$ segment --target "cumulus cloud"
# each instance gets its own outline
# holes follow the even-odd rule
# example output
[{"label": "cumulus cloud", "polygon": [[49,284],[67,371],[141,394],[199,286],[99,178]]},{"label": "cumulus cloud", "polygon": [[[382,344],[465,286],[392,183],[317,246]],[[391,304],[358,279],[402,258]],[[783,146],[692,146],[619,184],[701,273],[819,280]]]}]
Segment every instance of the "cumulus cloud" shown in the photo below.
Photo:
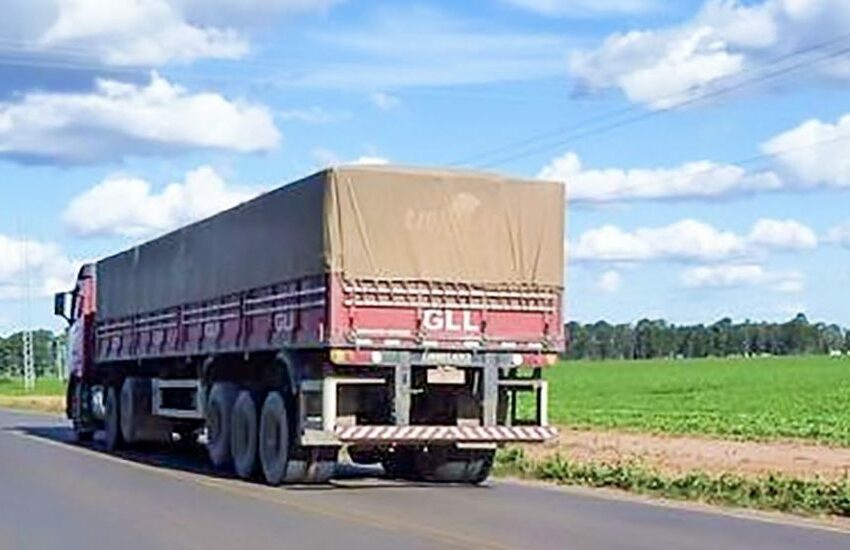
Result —
[{"label": "cumulus cloud", "polygon": [[817,237],[811,229],[797,221],[764,219],[757,221],[747,235],[739,235],[730,231],[723,231],[701,221],[686,219],[669,225],[655,228],[639,228],[633,231],[627,231],[613,225],[608,225],[584,231],[572,247],[572,258],[581,261],[624,262],[639,262],[655,260],[694,261],[720,261],[759,255],[773,251],[789,251],[809,249],[817,247]]},{"label": "cumulus cloud", "polygon": [[[657,109],[671,107],[691,98],[719,79],[735,77],[746,70],[760,69],[768,61],[830,38],[844,35],[850,22],[850,5],[844,0],[766,0],[756,3],[746,3],[740,0],[708,0],[692,19],[676,26],[611,34],[596,49],[575,51],[570,58],[570,71],[584,89],[591,92],[614,88],[621,90],[629,100]],[[850,77],[850,64],[845,60],[837,59],[828,63],[812,63],[806,76],[798,78],[795,82],[807,82],[819,77],[845,80]],[[812,51],[810,56],[825,53]]]},{"label": "cumulus cloud", "polygon": [[780,189],[783,182],[772,172],[750,173],[738,166],[718,164],[708,161],[689,162],[674,168],[636,169],[611,169],[585,170],[580,159],[574,152],[569,152],[549,163],[537,174],[540,179],[567,182],[569,200],[581,202],[604,202],[630,200],[715,198],[736,194]]},{"label": "cumulus cloud", "polygon": [[791,293],[803,291],[804,285],[804,276],[798,271],[770,271],[757,264],[722,264],[710,266],[701,266],[683,271],[681,277],[682,283],[689,288],[712,288],[716,289],[744,287],[764,287],[778,292]]},{"label": "cumulus cloud", "polygon": [[72,232],[81,236],[109,236],[142,237],[164,232],[209,216],[257,196],[260,190],[229,185],[212,167],[202,166],[186,174],[184,181],[171,183],[158,192],[146,180],[129,177],[116,177],[108,178],[73,199],[62,214],[63,221]]},{"label": "cumulus cloud", "polygon": [[249,52],[248,27],[266,23],[270,17],[287,12],[325,10],[340,0],[108,0],[41,0],[36,3],[20,0],[10,0],[4,6],[4,19],[10,23],[0,23],[0,39],[4,39],[4,45],[24,49],[29,56],[46,55],[80,64],[98,63],[108,66],[159,66],[174,62],[185,63],[200,59],[238,59]]},{"label": "cumulus cloud", "polygon": [[39,38],[38,44],[48,50],[72,47],[89,52],[107,65],[142,65],[157,66],[172,61],[188,62],[200,58],[219,58],[232,59],[244,56],[248,50],[248,43],[235,30],[196,26],[188,22],[175,3],[164,0],[112,0],[105,2],[98,0],[65,0],[57,2],[58,16]]},{"label": "cumulus cloud", "polygon": [[756,222],[747,239],[750,246],[755,247],[762,247],[775,250],[801,250],[817,248],[818,240],[815,232],[807,226],[795,220],[788,219],[784,220],[763,219]]},{"label": "cumulus cloud", "polygon": [[577,154],[569,151],[553,159],[538,172],[537,178],[565,182],[568,187],[568,194],[572,202],[604,202],[677,199],[714,199],[749,193],[820,188],[850,188],[850,113],[833,122],[812,119],[765,141],[761,146],[763,153],[770,157],[771,167],[758,171],[749,171],[740,166],[704,160],[686,163],[672,168],[586,169]]},{"label": "cumulus cloud", "polygon": [[268,110],[260,105],[228,99],[216,93],[191,93],[154,73],[147,85],[138,85],[110,80],[97,80],[96,89],[89,93],[64,93],[30,92],[13,101],[0,102],[0,156],[39,162],[79,163],[109,160],[132,154],[173,153],[194,149],[221,149],[242,152],[268,151],[278,145],[280,135]]},{"label": "cumulus cloud", "polygon": [[623,282],[621,274],[615,270],[608,270],[601,274],[595,285],[600,291],[607,293],[614,293],[620,290]]},{"label": "cumulus cloud", "polygon": [[58,245],[42,241],[16,239],[0,234],[0,300],[22,299],[27,296],[27,279],[30,285],[29,294],[32,298],[46,297],[70,286],[79,267],[80,263],[67,257]]},{"label": "cumulus cloud", "polygon": [[627,262],[663,259],[692,260],[714,260],[743,254],[746,249],[744,240],[733,232],[719,230],[708,224],[694,220],[686,219],[667,226],[656,228],[639,228],[632,232],[625,231],[613,225],[607,225],[584,232],[572,248],[574,260],[584,260]]},{"label": "cumulus cloud", "polygon": [[556,17],[595,17],[607,15],[616,15],[644,13],[658,9],[660,4],[657,0],[501,0],[504,2],[545,16]]},{"label": "cumulus cloud", "polygon": [[777,166],[796,187],[814,187],[818,186],[840,188],[850,187],[850,115],[843,115],[834,124],[815,119],[810,120],[765,142],[761,147],[766,154],[774,155]]}]

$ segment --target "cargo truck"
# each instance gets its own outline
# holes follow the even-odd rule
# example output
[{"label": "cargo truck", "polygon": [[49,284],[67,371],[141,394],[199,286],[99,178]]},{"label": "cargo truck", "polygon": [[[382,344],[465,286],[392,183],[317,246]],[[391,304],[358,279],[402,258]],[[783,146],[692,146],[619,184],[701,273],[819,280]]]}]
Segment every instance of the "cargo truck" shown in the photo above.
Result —
[{"label": "cargo truck", "polygon": [[67,415],[79,440],[89,440],[101,429],[108,451],[143,442],[204,442],[212,465],[271,484],[327,482],[343,449],[355,463],[381,463],[391,477],[442,482],[480,483],[488,477],[496,447],[507,442],[541,442],[556,435],[547,422],[547,385],[542,375],[565,345],[562,315],[565,198],[562,184],[537,181],[518,181],[480,173],[387,167],[343,167],[328,169],[113,256],[82,267],[72,291],[56,295],[54,312],[68,320],[70,380],[67,390]]}]

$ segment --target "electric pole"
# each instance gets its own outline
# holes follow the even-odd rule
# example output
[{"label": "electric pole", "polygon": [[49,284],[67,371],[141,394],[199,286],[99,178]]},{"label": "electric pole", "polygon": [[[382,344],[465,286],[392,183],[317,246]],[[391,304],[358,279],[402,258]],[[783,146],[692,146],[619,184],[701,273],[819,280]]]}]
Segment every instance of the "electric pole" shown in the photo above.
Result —
[{"label": "electric pole", "polygon": [[23,356],[23,365],[24,383],[26,391],[32,391],[35,386],[35,372],[34,359],[33,338],[33,334],[29,327],[27,327],[22,334],[23,342],[22,350]]},{"label": "electric pole", "polygon": [[30,321],[31,293],[31,289],[28,242],[25,236],[22,239],[25,286],[25,308],[24,317],[25,325],[22,334],[22,352],[24,385],[26,391],[32,391],[35,386],[36,373],[35,372],[34,357],[33,334]]}]

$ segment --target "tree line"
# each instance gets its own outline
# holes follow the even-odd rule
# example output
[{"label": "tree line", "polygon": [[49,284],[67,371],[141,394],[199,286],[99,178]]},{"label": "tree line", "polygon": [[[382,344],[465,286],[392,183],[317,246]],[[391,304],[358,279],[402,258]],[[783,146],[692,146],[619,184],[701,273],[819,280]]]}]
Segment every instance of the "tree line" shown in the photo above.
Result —
[{"label": "tree line", "polygon": [[[55,346],[64,346],[64,337],[53,333],[48,330],[33,331],[33,351],[34,365],[37,377],[48,376],[56,376],[56,353],[63,350]],[[18,332],[5,337],[0,336],[0,378],[23,377],[23,338],[22,333]]]},{"label": "tree line", "polygon": [[727,317],[709,325],[676,325],[663,320],[644,319],[634,324],[611,324],[604,321],[588,324],[570,322],[565,326],[568,339],[566,357],[572,359],[622,359],[691,358],[740,356],[826,354],[841,352],[850,353],[850,331],[836,324],[810,323],[804,314],[800,314],[785,323],[750,322],[735,323]]}]

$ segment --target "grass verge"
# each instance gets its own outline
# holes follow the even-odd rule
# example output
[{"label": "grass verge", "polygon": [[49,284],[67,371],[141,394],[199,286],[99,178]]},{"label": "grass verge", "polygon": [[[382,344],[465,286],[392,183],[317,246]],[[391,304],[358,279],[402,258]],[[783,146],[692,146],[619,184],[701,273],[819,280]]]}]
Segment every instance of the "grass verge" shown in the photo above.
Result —
[{"label": "grass verge", "polygon": [[34,389],[29,391],[25,388],[23,380],[19,378],[4,378],[0,377],[0,396],[8,396],[12,397],[17,396],[23,397],[34,396],[65,396],[66,382],[57,378],[49,378],[45,377],[36,379]]},{"label": "grass verge", "polygon": [[850,517],[850,479],[846,478],[836,481],[800,480],[773,474],[759,478],[748,478],[731,474],[711,475],[695,472],[680,476],[667,476],[635,463],[576,463],[558,455],[536,462],[526,458],[521,449],[509,448],[497,454],[494,474],[549,481],[559,484],[618,489],[640,494],[679,500],[693,500],[707,503],[811,515],[828,515]]}]

